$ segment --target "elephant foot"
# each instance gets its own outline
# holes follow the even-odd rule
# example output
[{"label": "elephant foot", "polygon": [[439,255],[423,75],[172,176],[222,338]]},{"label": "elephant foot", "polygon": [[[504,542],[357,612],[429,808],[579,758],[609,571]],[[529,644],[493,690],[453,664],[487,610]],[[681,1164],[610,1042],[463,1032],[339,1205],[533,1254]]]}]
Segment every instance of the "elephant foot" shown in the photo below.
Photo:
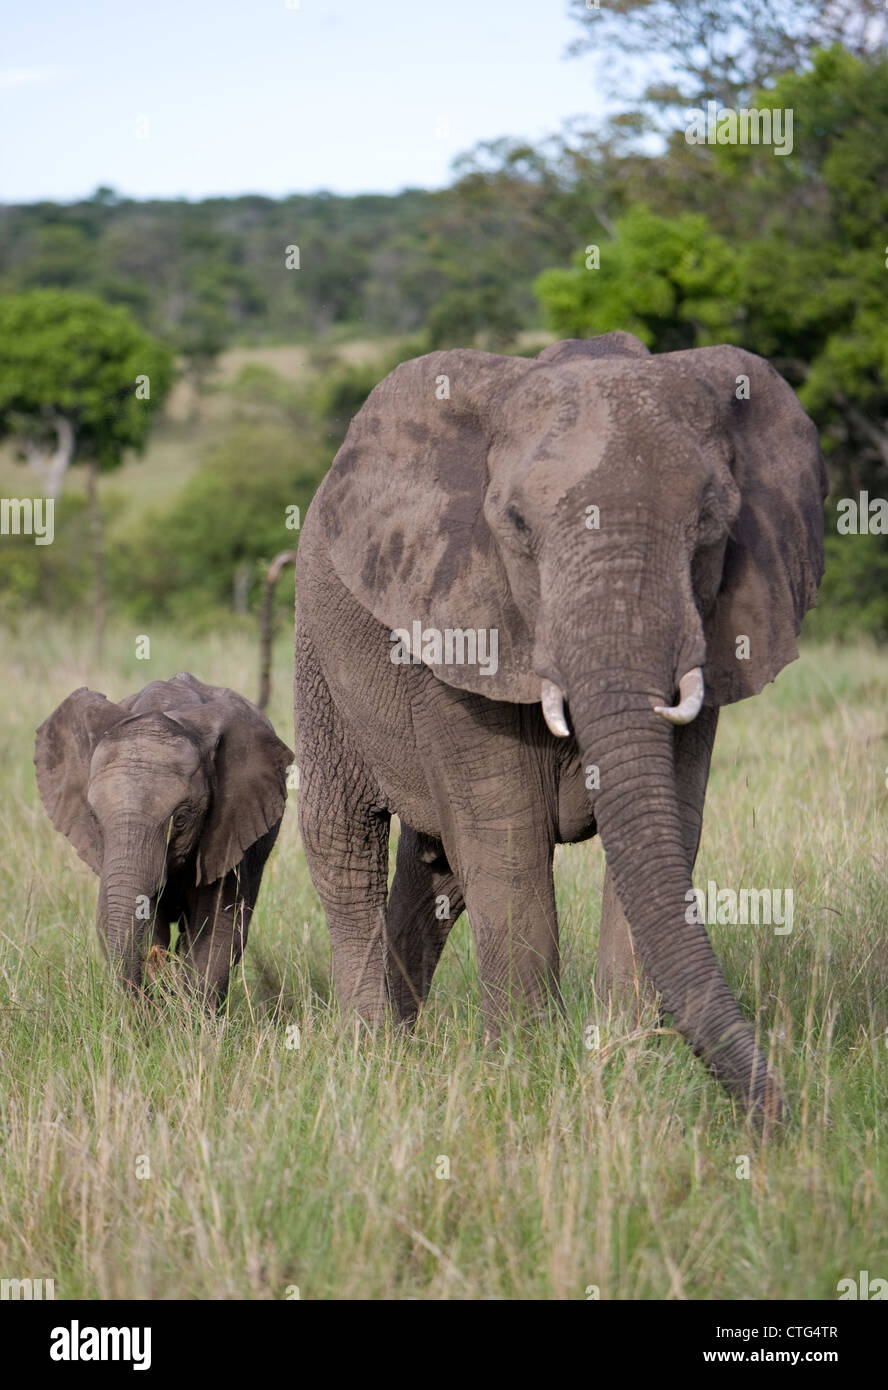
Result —
[{"label": "elephant foot", "polygon": [[625,1017],[635,1027],[654,1025],[662,1021],[662,1011],[659,1004],[659,996],[648,976],[641,967],[633,974],[622,973],[615,975],[607,970],[599,960],[594,982],[595,992],[608,1014]]}]

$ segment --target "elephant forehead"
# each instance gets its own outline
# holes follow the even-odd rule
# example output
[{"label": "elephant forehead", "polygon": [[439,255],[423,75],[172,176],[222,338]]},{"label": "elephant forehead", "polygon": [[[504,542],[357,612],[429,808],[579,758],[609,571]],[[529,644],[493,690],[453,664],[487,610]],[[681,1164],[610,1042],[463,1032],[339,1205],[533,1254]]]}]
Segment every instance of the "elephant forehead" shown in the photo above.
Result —
[{"label": "elephant forehead", "polygon": [[201,754],[194,741],[180,728],[164,716],[153,713],[123,720],[99,741],[92,758],[91,769],[94,774],[110,767],[128,766],[134,769],[150,768],[153,773],[189,776],[197,770],[201,762]]},{"label": "elephant forehead", "polygon": [[642,433],[651,428],[668,438],[680,437],[690,432],[699,439],[724,432],[729,398],[725,398],[720,383],[711,380],[690,362],[676,362],[667,356],[589,364],[596,374],[598,391],[613,404],[615,417],[628,432]]},{"label": "elephant forehead", "polygon": [[687,365],[651,357],[636,359],[572,361],[557,369],[565,390],[578,400],[577,424],[588,424],[606,410],[612,427],[636,431],[652,420],[659,428],[680,427],[692,423],[701,428],[711,428],[720,423],[720,411],[710,382]]},{"label": "elephant forehead", "polygon": [[599,466],[609,442],[618,438],[635,439],[648,434],[667,435],[691,428],[704,433],[721,426],[721,412],[709,382],[678,364],[666,363],[653,358],[604,360],[575,360],[530,372],[505,395],[496,412],[496,440],[514,449],[516,442],[536,459],[563,455],[577,445],[585,450],[588,468]]},{"label": "elephant forehead", "polygon": [[525,494],[551,506],[574,491],[582,482],[603,486],[655,486],[660,476],[674,486],[676,473],[691,484],[703,465],[703,447],[719,422],[713,401],[706,390],[691,390],[677,398],[664,374],[649,374],[639,380],[632,363],[601,371],[610,364],[588,363],[564,373],[560,400],[546,395],[547,413],[541,420],[539,408],[532,413],[539,426],[535,431],[517,410],[509,428],[498,436],[489,459],[491,477],[499,495],[508,484],[519,481]]},{"label": "elephant forehead", "polygon": [[589,399],[573,377],[550,368],[533,372],[504,398],[496,411],[487,462],[491,486],[487,501],[496,508],[518,484],[532,494],[537,490],[551,503],[570,490],[578,477],[599,468],[607,442],[609,413],[608,403],[599,396]]}]

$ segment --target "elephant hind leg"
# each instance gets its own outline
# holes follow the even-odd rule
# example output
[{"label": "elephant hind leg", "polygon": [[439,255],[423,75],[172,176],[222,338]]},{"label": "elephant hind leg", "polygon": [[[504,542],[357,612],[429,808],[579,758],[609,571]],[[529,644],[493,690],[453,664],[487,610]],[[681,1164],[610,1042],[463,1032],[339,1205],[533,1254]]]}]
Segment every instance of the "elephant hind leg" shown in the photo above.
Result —
[{"label": "elephant hind leg", "polygon": [[397,855],[397,864],[386,913],[385,962],[388,997],[394,1016],[399,1022],[412,1023],[427,998],[434,972],[452,927],[464,909],[462,890],[449,865],[441,844],[402,823]]}]

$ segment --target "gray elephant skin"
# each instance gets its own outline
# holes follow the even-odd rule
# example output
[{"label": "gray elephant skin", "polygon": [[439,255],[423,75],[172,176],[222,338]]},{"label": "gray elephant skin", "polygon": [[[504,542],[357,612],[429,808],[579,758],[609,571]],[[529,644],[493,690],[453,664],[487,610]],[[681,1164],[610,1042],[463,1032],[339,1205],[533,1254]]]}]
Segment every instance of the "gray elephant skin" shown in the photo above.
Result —
[{"label": "gray elephant skin", "polygon": [[[682,1035],[759,1124],[785,1115],[781,1090],[724,979],[704,926],[686,919],[718,707],[758,693],[797,654],[796,637],[822,577],[825,476],[816,430],[787,384],[764,359],[727,345],[653,355],[629,333],[555,343],[532,360],[465,350],[435,352],[400,365],[375,388],[356,417],[305,518],[298,551],[295,700],[300,829],[311,875],[325,909],[339,1000],[369,1021],[415,1019],[451,926],[465,906],[475,940],[488,1034],[496,1036],[511,1015],[543,1010],[558,993],[558,933],[552,875],[553,846],[600,834],[607,862],[598,979],[607,991],[633,985],[642,969]],[[387,842],[392,813],[402,821],[394,881],[387,895]]]},{"label": "gray elephant skin", "polygon": [[157,681],[117,703],[83,687],[73,692],[36,731],[35,762],[38,788],[51,821],[101,879],[96,922],[105,954],[124,980],[137,990],[141,985],[149,947],[169,948],[171,924],[179,922],[178,948],[183,951],[188,985],[212,1009],[225,1001],[230,969],[241,959],[267,856],[275,843],[286,800],[286,770],[294,755],[277,737],[269,720],[249,700],[229,689],[207,685],[182,672],[168,681]]}]

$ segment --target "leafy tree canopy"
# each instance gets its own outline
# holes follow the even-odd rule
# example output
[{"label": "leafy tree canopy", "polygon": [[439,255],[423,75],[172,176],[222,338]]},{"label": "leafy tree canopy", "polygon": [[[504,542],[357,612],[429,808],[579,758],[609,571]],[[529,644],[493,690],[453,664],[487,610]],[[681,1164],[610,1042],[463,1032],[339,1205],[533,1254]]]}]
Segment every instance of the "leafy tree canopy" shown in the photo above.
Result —
[{"label": "leafy tree canopy", "polygon": [[[696,106],[710,98],[737,106],[784,70],[803,71],[813,50],[839,43],[853,55],[866,56],[884,48],[888,31],[888,16],[880,0],[716,0],[600,0],[571,0],[571,10],[584,31],[571,47],[573,54],[597,53],[607,60],[605,71],[620,91],[633,90],[636,102],[657,112],[681,106]],[[644,58],[640,79],[637,58]],[[651,82],[649,75],[652,68],[659,73]],[[628,62],[615,61],[621,54]]]},{"label": "leafy tree canopy", "polygon": [[0,298],[0,435],[15,435],[25,449],[50,446],[64,424],[70,432],[69,462],[88,461],[107,471],[118,466],[126,449],[142,450],[153,415],[164,400],[173,377],[173,351],[141,329],[127,310],[79,292],[49,289]]}]

